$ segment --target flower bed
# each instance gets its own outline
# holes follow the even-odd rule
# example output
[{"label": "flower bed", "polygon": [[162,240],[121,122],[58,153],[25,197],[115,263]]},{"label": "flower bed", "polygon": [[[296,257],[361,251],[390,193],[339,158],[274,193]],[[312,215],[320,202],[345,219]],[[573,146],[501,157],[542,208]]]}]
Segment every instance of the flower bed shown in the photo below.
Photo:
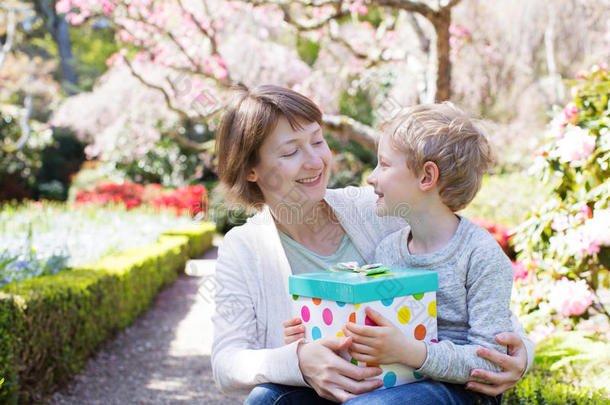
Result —
[{"label": "flower bed", "polygon": [[126,210],[111,204],[104,208],[88,205],[68,205],[57,203],[28,202],[17,206],[6,204],[0,206],[0,281],[0,286],[8,283],[42,275],[56,274],[64,269],[87,265],[96,262],[106,255],[120,253],[128,249],[154,243],[163,232],[197,223],[187,217],[176,217],[172,211],[159,211],[143,208]]}]

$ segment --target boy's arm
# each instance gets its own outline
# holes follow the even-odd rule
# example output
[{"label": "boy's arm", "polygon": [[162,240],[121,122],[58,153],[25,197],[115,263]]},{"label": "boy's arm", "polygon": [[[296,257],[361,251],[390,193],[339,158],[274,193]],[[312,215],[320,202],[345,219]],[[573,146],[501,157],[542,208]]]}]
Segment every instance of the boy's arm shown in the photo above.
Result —
[{"label": "boy's arm", "polygon": [[[448,340],[444,340],[437,343],[427,343],[427,357],[423,364],[417,371],[438,380],[456,383],[463,383],[474,379],[470,375],[471,370],[476,368],[500,371],[499,367],[493,363],[478,356],[475,351],[481,346],[506,353],[506,347],[499,344],[495,341],[495,335],[502,332],[512,331],[511,316],[509,306],[513,274],[512,265],[495,241],[491,239],[495,245],[488,243],[482,246],[475,248],[470,257],[470,261],[466,276],[466,302],[469,321],[467,339],[469,344],[459,345]],[[465,304],[456,301],[456,306]]]}]

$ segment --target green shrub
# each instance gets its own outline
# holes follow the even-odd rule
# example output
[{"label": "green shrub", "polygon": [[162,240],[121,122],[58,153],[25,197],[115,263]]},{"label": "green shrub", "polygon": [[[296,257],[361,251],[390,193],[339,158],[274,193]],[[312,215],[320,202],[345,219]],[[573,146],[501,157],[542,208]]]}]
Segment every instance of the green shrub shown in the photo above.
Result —
[{"label": "green shrub", "polygon": [[190,252],[198,254],[210,247],[214,226],[204,224],[160,237],[157,243],[106,258],[92,266],[74,269],[54,275],[38,277],[7,285],[0,289],[0,375],[6,379],[0,394],[0,403],[30,402],[39,395],[53,391],[81,369],[89,357],[104,341],[118,330],[127,326],[143,311],[148,308],[159,289],[175,280],[184,268]]},{"label": "green shrub", "polygon": [[610,404],[610,400],[606,391],[579,387],[558,381],[549,373],[537,372],[531,372],[524,376],[516,387],[504,395],[502,403],[506,405],[596,405]]}]

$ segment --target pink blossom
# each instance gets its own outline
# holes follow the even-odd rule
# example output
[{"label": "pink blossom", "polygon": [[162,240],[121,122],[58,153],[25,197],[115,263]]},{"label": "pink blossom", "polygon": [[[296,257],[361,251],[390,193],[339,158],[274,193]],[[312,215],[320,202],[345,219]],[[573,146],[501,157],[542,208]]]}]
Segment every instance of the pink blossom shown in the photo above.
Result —
[{"label": "pink blossom", "polygon": [[565,128],[567,124],[565,118],[563,114],[559,114],[552,119],[549,125],[547,132],[547,136],[554,139],[560,139],[563,137]]},{"label": "pink blossom", "polygon": [[531,340],[536,344],[542,340],[552,335],[557,330],[553,324],[547,325],[537,325],[528,335]]},{"label": "pink blossom", "polygon": [[580,222],[584,222],[586,219],[591,218],[592,214],[591,210],[587,204],[583,204],[576,215],[575,216],[576,221],[580,223]]},{"label": "pink blossom", "polygon": [[106,61],[106,65],[109,67],[120,61],[122,61],[123,56],[118,52],[114,52]]},{"label": "pink blossom", "polygon": [[116,6],[116,5],[113,1],[105,0],[101,0],[101,4],[104,14],[108,16],[111,14]]},{"label": "pink blossom", "polygon": [[368,12],[368,7],[361,1],[356,1],[350,5],[350,12],[353,14],[358,14],[362,16],[365,16]]},{"label": "pink blossom", "polygon": [[578,121],[578,109],[576,105],[572,102],[569,102],[564,108],[563,112],[566,122],[576,125]]},{"label": "pink blossom", "polygon": [[593,234],[587,226],[582,226],[577,229],[570,229],[565,235],[565,240],[564,238],[565,245],[572,255],[581,258],[586,254],[590,256],[599,252],[600,246]]},{"label": "pink blossom", "polygon": [[585,280],[571,281],[564,277],[555,283],[548,297],[550,306],[564,316],[582,315],[593,302],[593,297],[586,284]]},{"label": "pink blossom", "polygon": [[515,281],[518,280],[524,280],[528,277],[529,273],[529,269],[525,266],[523,262],[518,261],[514,261],[513,263],[512,261],[513,269],[513,276]]},{"label": "pink blossom", "polygon": [[61,0],[56,3],[55,8],[57,13],[62,14],[67,14],[71,9],[72,5],[70,0]]},{"label": "pink blossom", "polygon": [[82,14],[81,14],[70,13],[66,15],[66,20],[71,24],[75,26],[79,26],[80,25],[84,22],[85,18],[86,17]]},{"label": "pink blossom", "polygon": [[572,127],[567,130],[563,138],[557,141],[558,152],[560,159],[563,163],[578,161],[586,158],[594,151],[596,142],[596,137],[590,134],[588,130],[578,127]]},{"label": "pink blossom", "polygon": [[567,230],[570,226],[570,218],[566,215],[559,215],[554,218],[552,223],[551,224],[551,229],[555,230],[557,232],[563,232]]},{"label": "pink blossom", "polygon": [[581,227],[586,234],[599,246],[610,246],[610,209],[606,209],[602,210],[595,210],[592,218],[586,220],[585,224]]}]

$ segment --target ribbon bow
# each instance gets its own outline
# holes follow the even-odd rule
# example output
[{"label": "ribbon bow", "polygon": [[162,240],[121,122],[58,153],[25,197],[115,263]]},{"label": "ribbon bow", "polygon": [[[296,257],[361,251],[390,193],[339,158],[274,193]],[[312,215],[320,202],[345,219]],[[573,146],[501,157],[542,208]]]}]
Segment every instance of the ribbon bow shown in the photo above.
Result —
[{"label": "ribbon bow", "polygon": [[351,262],[342,262],[335,265],[331,267],[331,271],[338,271],[355,272],[361,274],[359,275],[371,276],[385,273],[389,271],[388,267],[384,266],[380,263],[358,266],[358,262],[353,261]]}]

